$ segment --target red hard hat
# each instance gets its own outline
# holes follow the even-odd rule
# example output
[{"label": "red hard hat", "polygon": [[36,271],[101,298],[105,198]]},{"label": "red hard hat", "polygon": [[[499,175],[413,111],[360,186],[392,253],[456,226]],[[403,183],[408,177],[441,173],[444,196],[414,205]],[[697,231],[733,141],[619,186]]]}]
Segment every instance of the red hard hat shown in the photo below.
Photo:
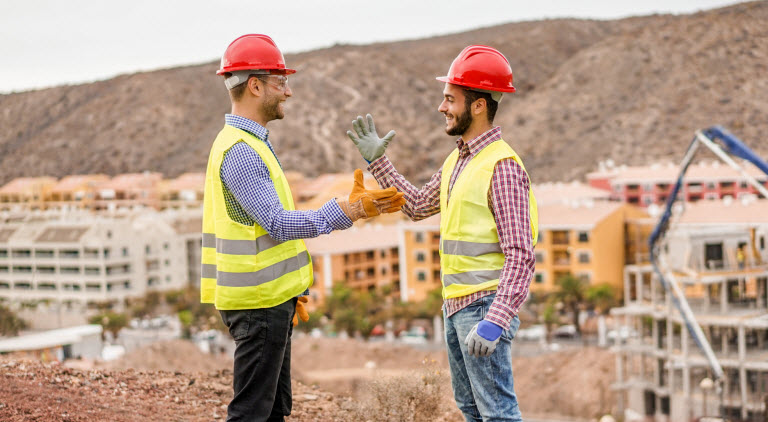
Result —
[{"label": "red hard hat", "polygon": [[488,46],[472,45],[465,48],[454,60],[451,65],[447,76],[435,78],[440,81],[473,89],[477,89],[486,91],[507,92],[511,93],[516,91],[513,85],[513,75],[508,60],[497,50]]},{"label": "red hard hat", "polygon": [[284,57],[274,42],[269,36],[261,34],[248,34],[235,39],[227,48],[221,60],[221,66],[217,73],[219,75],[230,72],[242,70],[269,70],[273,73],[286,74],[292,74],[296,72],[295,70],[286,68]]}]

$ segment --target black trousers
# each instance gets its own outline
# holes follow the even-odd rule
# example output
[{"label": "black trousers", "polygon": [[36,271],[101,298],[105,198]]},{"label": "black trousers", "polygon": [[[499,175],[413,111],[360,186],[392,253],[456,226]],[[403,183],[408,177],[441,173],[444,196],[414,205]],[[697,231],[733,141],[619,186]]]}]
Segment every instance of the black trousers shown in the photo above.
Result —
[{"label": "black trousers", "polygon": [[234,396],[228,407],[227,421],[280,422],[291,413],[292,398],[290,372],[292,321],[295,311],[296,297],[284,303],[271,308],[243,310],[220,310],[223,321],[235,341],[236,346],[234,356],[234,378],[233,382]]}]

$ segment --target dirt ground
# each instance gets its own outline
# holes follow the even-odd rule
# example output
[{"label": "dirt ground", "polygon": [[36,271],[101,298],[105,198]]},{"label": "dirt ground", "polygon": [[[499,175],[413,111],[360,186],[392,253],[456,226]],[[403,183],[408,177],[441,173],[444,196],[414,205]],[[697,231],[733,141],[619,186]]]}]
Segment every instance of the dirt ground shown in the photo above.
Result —
[{"label": "dirt ground", "polygon": [[[108,365],[70,360],[62,364],[6,359],[0,361],[0,421],[208,421],[225,419],[227,404],[231,398],[232,373],[230,357],[205,355],[189,342],[174,340],[139,349]],[[388,388],[414,389],[418,407],[420,377],[431,376],[440,397],[440,411],[428,419],[437,422],[458,422],[462,419],[452,402],[446,355],[441,349],[419,350],[408,346],[335,339],[312,339],[305,337],[293,342],[294,406],[290,422],[350,422],[354,420],[393,420],[374,416],[361,416],[359,409],[375,405],[375,386],[383,380],[395,380]],[[587,347],[529,357],[514,357],[515,383],[524,417],[554,416],[574,420],[592,420],[609,409],[614,400],[607,388],[613,379],[614,361],[608,350]]]}]

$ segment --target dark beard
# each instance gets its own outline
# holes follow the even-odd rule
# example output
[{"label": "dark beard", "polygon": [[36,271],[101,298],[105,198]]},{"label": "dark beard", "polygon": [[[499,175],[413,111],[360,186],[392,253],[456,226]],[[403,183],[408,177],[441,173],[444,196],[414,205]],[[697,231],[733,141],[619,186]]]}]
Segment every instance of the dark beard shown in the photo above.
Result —
[{"label": "dark beard", "polygon": [[465,101],[465,109],[463,113],[459,115],[454,116],[455,121],[455,125],[450,129],[446,129],[446,133],[451,136],[460,136],[464,134],[468,129],[472,122],[471,113],[471,104],[467,104]]},{"label": "dark beard", "polygon": [[280,111],[279,104],[280,106],[280,98],[276,95],[272,95],[266,99],[262,107],[263,114],[266,121],[270,121],[284,118],[284,113]]}]

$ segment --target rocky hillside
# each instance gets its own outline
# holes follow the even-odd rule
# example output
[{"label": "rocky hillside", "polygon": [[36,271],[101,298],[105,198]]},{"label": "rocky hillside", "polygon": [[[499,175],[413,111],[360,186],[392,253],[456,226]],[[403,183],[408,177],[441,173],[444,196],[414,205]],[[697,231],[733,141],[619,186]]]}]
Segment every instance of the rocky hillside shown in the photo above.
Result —
[{"label": "rocky hillside", "polygon": [[[400,170],[414,181],[424,181],[456,144],[442,131],[443,117],[436,111],[443,87],[433,77],[445,74],[452,59],[468,44],[487,44],[497,47],[510,59],[518,93],[504,97],[496,121],[504,128],[505,138],[523,157],[534,181],[567,180],[586,174],[600,160],[610,158],[619,163],[642,164],[662,158],[679,160],[695,129],[721,123],[764,155],[768,153],[765,137],[768,120],[768,2],[754,2],[688,15],[657,15],[612,21],[561,19],[507,24],[458,34],[411,41],[355,46],[342,45],[285,57],[289,65],[300,71],[290,79],[295,96],[287,103],[285,120],[268,125],[285,169],[311,174],[351,170],[364,164],[344,134],[355,115],[373,112],[381,132],[393,128],[399,132],[388,151]],[[160,171],[170,178],[186,171],[204,171],[209,146],[230,106],[222,82],[215,74],[218,63],[125,75],[101,82],[4,95],[0,96],[0,184],[19,176],[53,175],[100,172],[110,174],[145,170]]]}]

